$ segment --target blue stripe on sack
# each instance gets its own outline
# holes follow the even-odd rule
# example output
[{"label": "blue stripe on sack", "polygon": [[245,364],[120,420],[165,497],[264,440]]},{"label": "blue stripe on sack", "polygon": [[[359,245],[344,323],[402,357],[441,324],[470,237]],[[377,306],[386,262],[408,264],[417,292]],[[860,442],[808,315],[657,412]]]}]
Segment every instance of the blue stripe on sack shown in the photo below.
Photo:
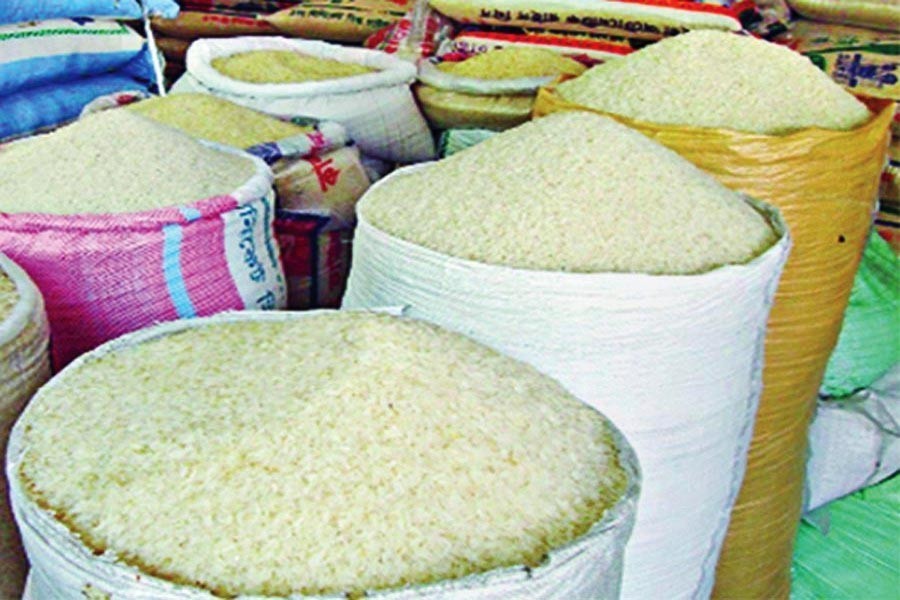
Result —
[{"label": "blue stripe on sack", "polygon": [[163,227],[164,238],[163,257],[163,269],[169,295],[179,318],[192,318],[198,316],[188,293],[181,268],[181,245],[183,237],[182,228],[178,225],[168,225]]},{"label": "blue stripe on sack", "polygon": [[42,86],[52,83],[72,81],[86,77],[110,73],[124,67],[142,52],[141,47],[131,51],[90,52],[37,57],[19,60],[0,59],[0,94],[5,95],[21,90]]},{"label": "blue stripe on sack", "polygon": [[193,222],[202,218],[202,213],[198,210],[191,207],[183,206],[178,208],[183,216],[187,221],[189,223]]}]

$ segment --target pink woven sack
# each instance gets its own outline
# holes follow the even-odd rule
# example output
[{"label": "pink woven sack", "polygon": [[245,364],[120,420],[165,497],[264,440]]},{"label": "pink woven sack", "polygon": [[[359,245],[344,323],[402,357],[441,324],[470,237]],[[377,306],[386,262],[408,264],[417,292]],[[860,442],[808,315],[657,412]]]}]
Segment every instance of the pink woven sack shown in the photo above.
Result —
[{"label": "pink woven sack", "polygon": [[[283,308],[286,301],[284,275],[273,231],[274,201],[271,170],[256,157],[256,173],[233,194],[205,199],[186,205],[134,213],[94,215],[55,215],[31,213],[0,213],[0,249],[22,266],[43,293],[50,322],[53,363],[58,370],[78,356],[111,339],[158,322],[209,315],[227,310]],[[209,144],[220,150],[250,156],[234,149]]]}]

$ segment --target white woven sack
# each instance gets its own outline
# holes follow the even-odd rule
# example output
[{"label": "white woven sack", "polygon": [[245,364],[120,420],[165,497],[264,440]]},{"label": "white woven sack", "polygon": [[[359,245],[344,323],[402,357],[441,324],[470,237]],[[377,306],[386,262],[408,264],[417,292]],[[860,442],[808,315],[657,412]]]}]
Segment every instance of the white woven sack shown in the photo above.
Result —
[{"label": "white woven sack", "polygon": [[900,364],[896,366],[871,387],[842,400],[820,400],[809,434],[810,449],[807,470],[806,511],[813,510],[837,499],[886,479],[900,470]]},{"label": "white woven sack", "polygon": [[[405,306],[407,314],[460,332],[538,368],[567,386],[575,395],[604,413],[622,430],[637,452],[644,478],[635,529],[626,551],[623,598],[640,600],[708,597],[732,505],[742,481],[752,426],[760,392],[763,340],[768,313],[790,242],[778,211],[757,202],[783,236],[773,248],[746,265],[723,267],[702,275],[579,274],[533,271],[486,265],[450,257],[392,237],[360,217],[355,239],[351,273],[343,307]],[[383,181],[412,172],[422,166],[402,170]]]},{"label": "white woven sack", "polygon": [[[189,92],[209,93],[262,112],[282,118],[307,117],[336,121],[345,126],[353,139],[364,153],[395,162],[410,163],[432,159],[435,154],[434,142],[427,125],[415,102],[409,85],[416,79],[416,68],[411,64],[380,51],[345,47],[323,42],[281,38],[248,36],[226,39],[201,39],[191,45],[186,58],[187,73],[172,87],[172,93]],[[255,50],[285,50],[298,52],[311,56],[358,64],[377,69],[375,72],[338,79],[287,84],[257,84],[238,81],[219,73],[211,64],[215,58]]]},{"label": "white woven sack", "polygon": [[[8,432],[31,396],[50,377],[49,348],[49,328],[41,294],[26,273],[4,255],[0,253],[0,273],[4,273],[14,283],[18,296],[18,301],[6,319],[0,323],[0,451],[5,451]],[[0,477],[0,598],[15,598],[20,594],[26,571],[26,563],[20,547],[19,538],[8,502],[6,479]]]},{"label": "white woven sack", "polygon": [[[612,434],[619,452],[619,459],[628,476],[629,484],[621,499],[582,537],[550,552],[543,564],[533,569],[524,566],[498,569],[482,574],[433,584],[386,591],[371,591],[365,597],[383,600],[429,599],[452,600],[542,600],[613,599],[619,596],[624,548],[632,528],[640,485],[640,477],[637,459],[630,445],[618,430],[613,427]],[[22,425],[20,420],[11,434],[6,466],[13,509],[32,568],[29,579],[27,600],[83,600],[87,590],[108,594],[111,600],[212,600],[217,597],[200,589],[175,584],[143,573],[119,562],[110,553],[98,557],[49,512],[39,507],[24,494],[17,475],[24,451],[22,444]],[[310,311],[302,313],[245,311],[220,314],[212,317],[165,323],[118,338],[77,359],[65,369],[75,369],[85,362],[110,353],[188,329],[216,323],[246,321],[285,321],[304,318],[324,311]],[[344,600],[345,594],[326,596],[290,596],[294,600],[305,598]],[[258,597],[242,596],[238,600],[262,600]],[[57,380],[52,380],[44,389],[52,389]]]}]

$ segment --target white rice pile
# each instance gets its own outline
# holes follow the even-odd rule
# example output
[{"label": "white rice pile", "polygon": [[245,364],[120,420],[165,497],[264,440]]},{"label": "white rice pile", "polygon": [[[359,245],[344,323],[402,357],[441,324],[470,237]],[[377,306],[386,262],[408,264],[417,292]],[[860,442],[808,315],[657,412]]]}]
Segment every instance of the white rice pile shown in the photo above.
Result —
[{"label": "white rice pile", "polygon": [[68,371],[33,401],[25,416],[21,478],[30,495],[74,530],[96,551],[110,550],[150,573],[228,596],[346,593],[436,581],[514,564],[537,565],[548,550],[582,536],[622,494],[628,482],[613,448],[607,421],[537,371],[464,338],[423,323],[370,314],[332,312],[291,321],[207,325],[100,358]]},{"label": "white rice pile", "polygon": [[802,55],[784,47],[747,36],[706,30],[692,32],[666,39],[620,59],[593,67],[582,76],[559,85],[559,94],[566,100],[592,108],[642,121],[663,124],[718,128],[774,135],[812,127],[836,130],[850,130],[862,125],[871,117],[868,109]]},{"label": "white rice pile", "polygon": [[58,214],[98,213],[119,213],[173,206],[233,192],[253,175],[256,166],[249,159],[205,147],[192,137],[125,110],[111,110],[94,114],[49,134],[27,139],[0,149],[0,211],[13,213],[30,212]]},{"label": "white rice pile", "polygon": [[726,264],[743,264],[772,245],[776,239],[772,227],[744,199],[671,151],[608,118],[585,112],[557,113],[500,134],[476,146],[409,175],[397,177],[374,189],[363,199],[358,212],[376,227],[399,238],[453,256],[479,262],[536,270],[584,272],[698,273]]},{"label": "white rice pile", "polygon": [[459,62],[444,62],[437,65],[437,69],[459,76],[486,79],[502,79],[549,76],[565,74],[576,76],[584,72],[585,68],[581,63],[546,49],[512,46],[482,53]]},{"label": "white rice pile", "polygon": [[4,273],[0,269],[0,325],[11,315],[13,309],[18,302],[19,297],[15,283]]},{"label": "white rice pile", "polygon": [[375,72],[375,69],[358,64],[342,62],[337,60],[306,55],[299,52],[280,50],[254,50],[216,58],[212,62],[212,67],[222,74],[233,79],[250,83],[267,84],[299,83],[343,78]]}]

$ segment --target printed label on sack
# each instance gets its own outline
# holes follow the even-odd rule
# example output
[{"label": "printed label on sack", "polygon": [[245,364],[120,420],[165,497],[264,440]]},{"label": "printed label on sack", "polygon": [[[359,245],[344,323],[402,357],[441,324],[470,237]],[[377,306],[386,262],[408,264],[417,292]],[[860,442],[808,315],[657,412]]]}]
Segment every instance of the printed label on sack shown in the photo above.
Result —
[{"label": "printed label on sack", "polygon": [[246,309],[268,310],[284,307],[286,300],[286,289],[278,253],[273,234],[273,201],[268,197],[244,205],[223,215],[225,230],[225,250],[228,267]]}]

